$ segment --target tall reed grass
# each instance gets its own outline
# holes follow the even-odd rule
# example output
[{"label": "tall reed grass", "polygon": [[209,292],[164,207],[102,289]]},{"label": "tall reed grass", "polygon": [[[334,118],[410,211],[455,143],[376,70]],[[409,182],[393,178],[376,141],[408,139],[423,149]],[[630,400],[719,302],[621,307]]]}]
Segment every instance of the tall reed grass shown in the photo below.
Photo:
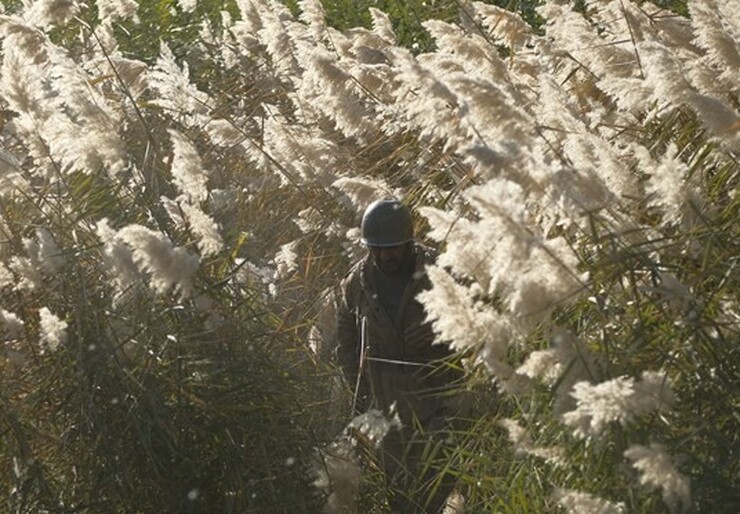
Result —
[{"label": "tall reed grass", "polygon": [[385,3],[391,15],[370,7],[370,27],[342,17],[341,2],[300,1],[290,7],[271,0],[136,2],[38,0],[6,5],[0,17],[0,190],[1,478],[10,512],[313,512],[335,508],[343,485],[360,495],[359,512],[384,511],[382,486],[365,459],[365,485],[358,485],[352,461],[331,460],[356,451],[335,438],[351,418],[348,396],[332,364],[332,288],[362,253],[356,227],[364,207],[381,196],[401,196],[416,209],[419,236],[442,251],[437,265],[428,270],[434,286],[423,298],[436,330],[463,358],[473,405],[444,465],[457,475],[468,512],[736,512],[738,508],[738,231],[738,1],[689,0],[684,17],[648,2],[624,0],[550,1],[519,14],[482,2],[456,2],[459,23],[450,18],[452,4],[431,6],[443,19],[427,19],[420,4]]}]

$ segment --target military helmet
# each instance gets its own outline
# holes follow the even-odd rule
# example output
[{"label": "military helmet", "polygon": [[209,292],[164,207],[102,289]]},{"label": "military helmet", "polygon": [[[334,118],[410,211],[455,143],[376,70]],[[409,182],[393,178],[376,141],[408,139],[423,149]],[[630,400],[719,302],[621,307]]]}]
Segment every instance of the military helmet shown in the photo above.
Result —
[{"label": "military helmet", "polygon": [[364,212],[361,225],[362,237],[362,242],[368,246],[383,247],[397,246],[413,240],[413,222],[409,208],[396,199],[382,199],[371,203]]}]

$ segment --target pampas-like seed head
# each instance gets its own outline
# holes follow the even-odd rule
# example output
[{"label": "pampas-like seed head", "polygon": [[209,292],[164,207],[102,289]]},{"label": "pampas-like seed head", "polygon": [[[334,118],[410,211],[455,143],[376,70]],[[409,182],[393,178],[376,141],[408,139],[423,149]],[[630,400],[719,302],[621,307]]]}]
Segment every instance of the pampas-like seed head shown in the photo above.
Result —
[{"label": "pampas-like seed head", "polygon": [[43,350],[54,352],[58,350],[59,346],[65,343],[67,339],[67,333],[66,331],[68,324],[55,315],[46,307],[42,307],[39,311],[40,321],[40,340]]},{"label": "pampas-like seed head", "polygon": [[131,19],[138,22],[137,12],[138,10],[138,3],[134,0],[96,0],[100,19],[103,21],[112,22],[118,20],[126,20]]},{"label": "pampas-like seed head", "polygon": [[564,508],[569,514],[626,514],[626,509],[624,503],[614,503],[607,500],[586,492],[562,489],[558,489],[555,493],[555,498],[558,504]]},{"label": "pampas-like seed head", "polygon": [[681,512],[690,507],[691,503],[691,495],[689,478],[677,470],[673,461],[662,444],[653,443],[649,446],[633,445],[624,452],[625,457],[631,460],[633,467],[640,471],[640,484],[650,490],[661,489],[663,500],[672,513]]},{"label": "pampas-like seed head", "polygon": [[150,286],[157,294],[163,294],[173,287],[185,298],[192,293],[192,277],[199,266],[199,258],[181,247],[175,247],[166,235],[136,224],[131,224],[119,230],[117,236],[131,248],[134,261],[142,272],[150,273],[151,279]]},{"label": "pampas-like seed head", "polygon": [[200,156],[194,146],[181,134],[174,130],[169,130],[170,137],[173,145],[172,173],[175,185],[182,194],[192,201],[202,201],[208,196],[208,190],[206,186],[208,178],[203,166]]},{"label": "pampas-like seed head", "polygon": [[0,308],[0,333],[3,334],[2,340],[13,340],[21,338],[25,331],[25,326],[22,320],[15,314],[4,309]]}]

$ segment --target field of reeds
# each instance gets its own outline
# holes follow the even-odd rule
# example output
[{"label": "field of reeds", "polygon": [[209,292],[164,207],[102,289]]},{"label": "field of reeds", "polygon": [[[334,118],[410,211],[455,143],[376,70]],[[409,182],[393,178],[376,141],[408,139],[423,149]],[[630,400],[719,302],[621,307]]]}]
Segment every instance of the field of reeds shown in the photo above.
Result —
[{"label": "field of reeds", "polygon": [[740,1],[649,2],[618,0],[476,2],[296,0],[4,0],[0,8],[0,359],[0,511],[9,513],[386,512],[383,486],[364,436],[344,429],[352,420],[351,395],[333,360],[333,290],[363,252],[357,225],[364,209],[374,199],[397,195],[413,208],[419,240],[440,250],[439,261],[427,270],[434,286],[422,298],[441,341],[449,341],[466,373],[464,421],[442,466],[456,476],[464,513],[735,513],[740,511],[740,166]]}]

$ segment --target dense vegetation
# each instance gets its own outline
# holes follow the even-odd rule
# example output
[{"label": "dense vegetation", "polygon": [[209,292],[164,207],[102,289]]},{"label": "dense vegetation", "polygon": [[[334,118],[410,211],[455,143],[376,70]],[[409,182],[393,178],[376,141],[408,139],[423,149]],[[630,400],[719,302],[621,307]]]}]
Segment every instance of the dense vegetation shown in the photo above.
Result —
[{"label": "dense vegetation", "polygon": [[383,492],[369,453],[339,437],[351,417],[347,391],[332,363],[331,289],[363,252],[357,237],[358,218],[369,201],[388,195],[402,196],[415,210],[419,236],[442,251],[425,303],[442,339],[451,341],[466,365],[468,409],[446,464],[458,477],[466,512],[737,512],[740,508],[740,354],[738,179],[740,63],[738,1],[638,2],[627,0],[468,2],[205,0],[38,0],[4,2],[0,17],[0,483],[8,493],[1,510],[19,512],[341,512],[346,495],[357,497],[360,512],[383,512]]}]

